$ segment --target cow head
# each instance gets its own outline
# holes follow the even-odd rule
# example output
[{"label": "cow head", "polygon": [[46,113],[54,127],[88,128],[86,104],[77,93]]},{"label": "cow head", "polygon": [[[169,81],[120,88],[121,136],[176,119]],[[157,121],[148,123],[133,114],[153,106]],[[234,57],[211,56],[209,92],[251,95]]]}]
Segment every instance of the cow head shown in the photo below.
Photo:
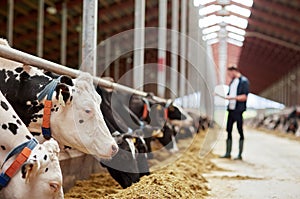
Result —
[{"label": "cow head", "polygon": [[58,158],[59,148],[58,144],[55,140],[51,139],[41,144],[37,145],[32,151],[28,159],[23,165],[20,171],[11,180],[8,186],[2,190],[6,198],[32,198],[55,199],[59,199],[63,198],[62,179],[62,175],[60,167]]},{"label": "cow head", "polygon": [[118,147],[115,141],[112,137],[105,123],[99,104],[101,104],[101,97],[97,94],[93,85],[92,78],[89,74],[84,73],[74,80],[74,85],[72,85],[72,81],[68,83],[69,80],[65,79],[61,79],[61,81],[57,86],[53,98],[53,111],[51,114],[51,129],[53,137],[58,140],[61,144],[73,147],[85,153],[91,154],[100,159],[109,159],[118,151]]},{"label": "cow head", "polygon": [[114,132],[113,136],[117,143],[120,148],[120,149],[116,155],[110,160],[106,160],[101,162],[102,166],[106,167],[113,178],[124,188],[131,186],[131,184],[139,181],[139,173],[138,166],[136,158],[137,158],[137,152],[135,146],[135,138],[129,135],[125,135],[118,133],[120,132]]}]

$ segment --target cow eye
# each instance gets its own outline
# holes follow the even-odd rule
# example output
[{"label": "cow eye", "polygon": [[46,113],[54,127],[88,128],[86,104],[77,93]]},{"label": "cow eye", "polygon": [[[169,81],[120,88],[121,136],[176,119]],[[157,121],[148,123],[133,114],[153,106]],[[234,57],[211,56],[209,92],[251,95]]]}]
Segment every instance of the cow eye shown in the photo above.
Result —
[{"label": "cow eye", "polygon": [[89,109],[85,110],[85,112],[89,114],[90,112],[91,114],[91,110],[87,110]]}]

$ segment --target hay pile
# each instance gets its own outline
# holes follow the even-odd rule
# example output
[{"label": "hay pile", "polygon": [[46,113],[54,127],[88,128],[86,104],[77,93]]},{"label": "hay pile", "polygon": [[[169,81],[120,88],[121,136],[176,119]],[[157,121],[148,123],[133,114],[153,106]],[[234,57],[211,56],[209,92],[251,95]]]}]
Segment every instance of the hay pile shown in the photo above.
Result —
[{"label": "hay pile", "polygon": [[161,151],[155,154],[155,159],[150,161],[152,174],[149,176],[145,176],[137,183],[126,189],[122,189],[110,176],[108,173],[93,174],[89,180],[79,181],[76,184],[65,196],[66,199],[76,198],[87,199],[93,198],[130,199],[175,198],[203,198],[208,195],[209,188],[206,185],[206,180],[202,177],[202,173],[207,172],[215,167],[209,160],[209,156],[204,159],[199,158],[199,150],[204,137],[204,132],[193,139],[184,140],[180,140],[179,143],[180,152],[176,155],[172,155],[167,151]]}]

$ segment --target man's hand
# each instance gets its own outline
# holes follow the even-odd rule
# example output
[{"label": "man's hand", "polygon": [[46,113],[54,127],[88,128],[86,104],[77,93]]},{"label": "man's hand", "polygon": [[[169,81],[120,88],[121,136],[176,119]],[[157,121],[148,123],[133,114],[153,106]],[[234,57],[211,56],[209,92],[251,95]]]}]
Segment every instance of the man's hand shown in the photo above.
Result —
[{"label": "man's hand", "polygon": [[231,97],[227,95],[225,98],[227,100],[236,100],[236,97]]},{"label": "man's hand", "polygon": [[243,94],[241,95],[239,95],[235,97],[226,96],[225,99],[230,100],[236,100],[242,102],[246,101],[247,99],[247,95]]}]

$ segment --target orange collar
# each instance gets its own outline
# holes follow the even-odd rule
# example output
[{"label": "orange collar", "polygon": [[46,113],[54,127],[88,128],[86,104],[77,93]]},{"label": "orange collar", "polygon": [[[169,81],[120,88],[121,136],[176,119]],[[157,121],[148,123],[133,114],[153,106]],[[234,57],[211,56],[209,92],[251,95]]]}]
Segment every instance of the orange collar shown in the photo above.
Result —
[{"label": "orange collar", "polygon": [[[6,171],[1,173],[0,176],[0,190],[5,187],[6,187],[12,177],[18,172],[22,165],[26,162],[32,151],[38,143],[38,141],[34,138],[33,137],[30,141],[23,143],[20,145],[14,148],[8,155],[3,164],[11,157],[17,154],[17,157],[16,158]],[[21,151],[18,155],[19,150],[21,150]]]}]

